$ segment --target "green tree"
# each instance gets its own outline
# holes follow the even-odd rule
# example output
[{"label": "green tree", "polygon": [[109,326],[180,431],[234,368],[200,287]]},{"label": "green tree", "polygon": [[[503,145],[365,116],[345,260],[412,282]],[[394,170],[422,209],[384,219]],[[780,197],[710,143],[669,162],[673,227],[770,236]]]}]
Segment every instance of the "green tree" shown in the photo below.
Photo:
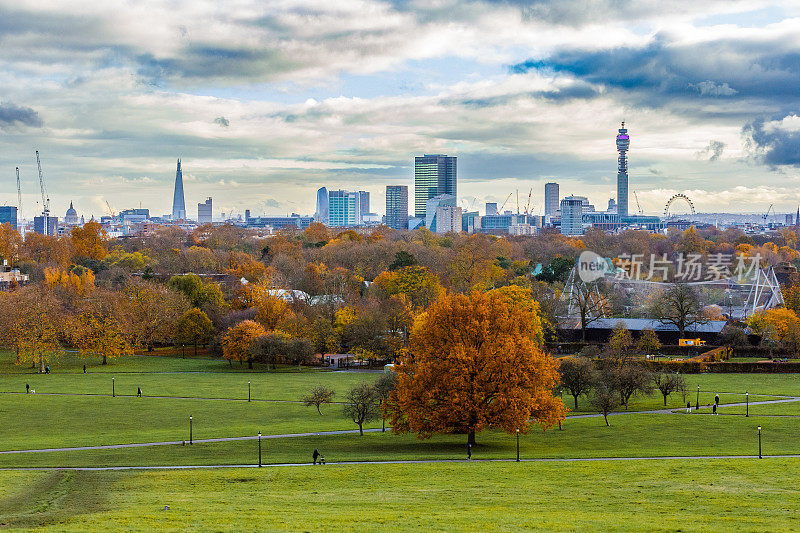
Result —
[{"label": "green tree", "polygon": [[215,332],[213,324],[205,312],[195,307],[186,311],[178,320],[175,329],[176,341],[182,344],[193,344],[195,358],[197,355],[197,350],[198,344],[207,344],[211,339]]},{"label": "green tree", "polygon": [[352,420],[359,427],[360,435],[363,436],[363,425],[367,422],[378,419],[380,412],[380,407],[378,395],[373,385],[366,383],[362,383],[356,385],[349,390],[345,398],[343,409],[344,416]]}]

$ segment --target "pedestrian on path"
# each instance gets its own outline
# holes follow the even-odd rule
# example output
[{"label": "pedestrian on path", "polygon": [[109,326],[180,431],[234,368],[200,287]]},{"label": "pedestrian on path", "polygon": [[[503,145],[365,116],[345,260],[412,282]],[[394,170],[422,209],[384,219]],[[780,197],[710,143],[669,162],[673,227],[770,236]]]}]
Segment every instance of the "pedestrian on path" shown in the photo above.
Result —
[{"label": "pedestrian on path", "polygon": [[719,395],[717,395],[719,394],[715,395],[715,405],[719,406]]},{"label": "pedestrian on path", "polygon": [[468,444],[468,460],[471,460],[471,454],[472,444]]},{"label": "pedestrian on path", "polygon": [[83,373],[86,374],[86,366],[84,363],[83,368]]},{"label": "pedestrian on path", "polygon": [[137,397],[142,397],[142,391],[140,387],[137,387]]},{"label": "pedestrian on path", "polygon": [[717,404],[714,404],[712,407],[712,414],[716,415],[717,413]]},{"label": "pedestrian on path", "polygon": [[691,403],[689,402],[687,402],[686,410],[687,414],[691,413]]},{"label": "pedestrian on path", "polygon": [[312,457],[313,457],[313,462],[312,464],[316,465],[317,463],[317,461],[320,456],[318,449],[314,449]]},{"label": "pedestrian on path", "polygon": [[26,394],[29,394],[30,392],[30,386],[27,382],[26,384]]}]

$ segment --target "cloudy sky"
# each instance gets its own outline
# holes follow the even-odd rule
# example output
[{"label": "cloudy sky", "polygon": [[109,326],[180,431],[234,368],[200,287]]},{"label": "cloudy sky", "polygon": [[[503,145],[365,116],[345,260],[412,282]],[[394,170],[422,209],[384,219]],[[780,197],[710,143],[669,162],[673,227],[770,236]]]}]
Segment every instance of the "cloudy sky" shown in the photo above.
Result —
[{"label": "cloudy sky", "polygon": [[503,199],[518,188],[524,204],[532,187],[534,211],[541,212],[544,182],[560,181],[562,194],[586,194],[599,208],[615,195],[616,157],[613,140],[620,121],[626,120],[631,134],[630,181],[646,212],[660,213],[667,198],[678,191],[689,195],[701,211],[762,212],[773,202],[779,212],[795,211],[800,200],[800,6],[797,2],[714,0],[517,0],[277,0],[208,2],[203,0],[77,2],[0,0],[0,177],[0,203],[15,204],[14,166],[21,168],[25,217],[40,209],[34,150],[40,150],[53,211],[62,216],[71,199],[81,214],[105,214],[105,200],[116,210],[143,205],[159,215],[170,211],[176,158],[182,158],[188,211],[196,215],[196,203],[212,195],[216,212],[312,213],[316,187],[370,190],[374,211],[383,212],[385,184],[413,184],[413,155],[444,153],[458,156],[459,195],[465,207]]}]

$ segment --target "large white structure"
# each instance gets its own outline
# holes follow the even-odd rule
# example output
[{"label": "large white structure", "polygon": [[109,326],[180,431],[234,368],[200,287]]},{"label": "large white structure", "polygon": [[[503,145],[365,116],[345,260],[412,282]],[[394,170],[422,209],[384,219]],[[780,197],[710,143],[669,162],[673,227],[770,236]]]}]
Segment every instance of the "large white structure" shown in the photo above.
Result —
[{"label": "large white structure", "polygon": [[[435,233],[437,232],[437,223],[438,207],[443,206],[456,207],[456,196],[449,194],[442,194],[433,197],[427,200],[425,210],[425,226],[431,231]],[[459,232],[461,228],[459,219]]]}]

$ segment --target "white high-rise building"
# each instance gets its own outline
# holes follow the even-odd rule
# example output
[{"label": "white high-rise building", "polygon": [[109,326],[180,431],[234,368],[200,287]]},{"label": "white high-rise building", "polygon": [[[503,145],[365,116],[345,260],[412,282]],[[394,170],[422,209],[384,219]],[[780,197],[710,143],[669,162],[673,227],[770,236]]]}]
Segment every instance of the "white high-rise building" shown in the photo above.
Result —
[{"label": "white high-rise building", "polygon": [[583,216],[583,202],[580,197],[568,196],[561,200],[560,206],[561,214],[561,233],[565,235],[583,235],[583,230],[582,220]]}]

